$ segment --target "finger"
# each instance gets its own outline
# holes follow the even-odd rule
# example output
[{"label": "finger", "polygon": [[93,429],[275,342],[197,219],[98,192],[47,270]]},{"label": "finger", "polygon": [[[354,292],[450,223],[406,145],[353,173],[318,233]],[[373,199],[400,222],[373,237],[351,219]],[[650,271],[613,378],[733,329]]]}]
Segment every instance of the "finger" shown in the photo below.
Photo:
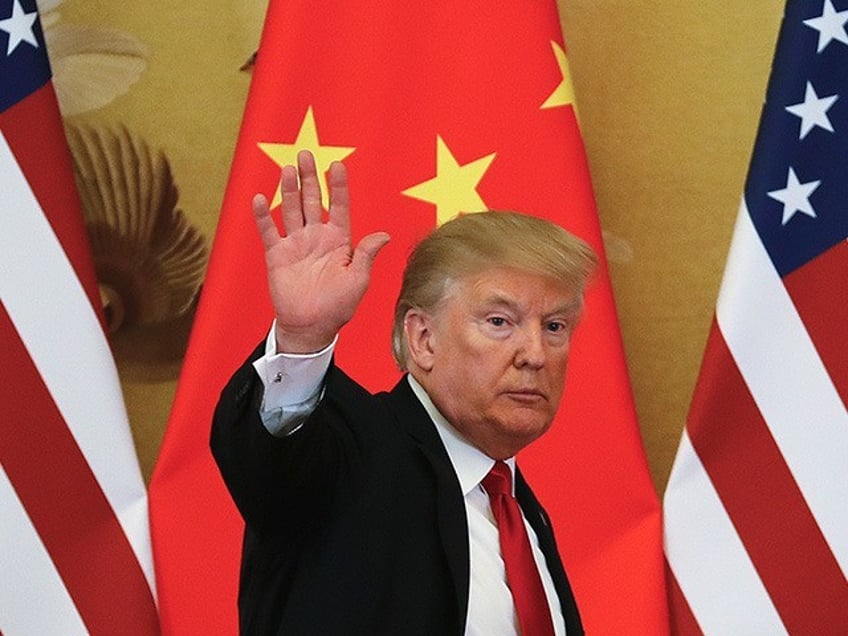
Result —
[{"label": "finger", "polygon": [[300,151],[297,156],[300,183],[303,218],[305,224],[320,223],[322,219],[321,191],[314,156],[308,151]]},{"label": "finger", "polygon": [[390,235],[384,232],[376,232],[363,237],[354,251],[351,266],[361,274],[368,276],[375,259],[380,250],[390,241]]},{"label": "finger", "polygon": [[278,242],[281,238],[279,231],[270,214],[267,198],[263,194],[258,194],[253,197],[252,205],[253,213],[256,226],[263,244],[266,250],[270,248]]},{"label": "finger", "polygon": [[287,235],[298,229],[302,228],[304,224],[301,202],[300,191],[298,185],[297,169],[291,165],[283,166],[280,180],[280,184],[282,199],[282,214],[283,224]]},{"label": "finger", "polygon": [[349,236],[350,232],[349,193],[347,174],[345,166],[340,162],[333,162],[330,167],[328,173],[329,201],[329,222],[339,227]]}]

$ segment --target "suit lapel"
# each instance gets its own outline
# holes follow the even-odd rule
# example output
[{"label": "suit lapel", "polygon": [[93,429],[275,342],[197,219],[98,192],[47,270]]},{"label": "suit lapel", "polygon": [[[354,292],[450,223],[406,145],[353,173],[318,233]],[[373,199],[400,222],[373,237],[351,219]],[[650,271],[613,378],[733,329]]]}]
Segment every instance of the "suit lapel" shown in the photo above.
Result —
[{"label": "suit lapel", "polygon": [[448,455],[431,419],[404,377],[386,397],[397,420],[398,426],[413,438],[431,467],[437,495],[438,523],[442,544],[452,575],[460,619],[463,632],[467,618],[470,572],[470,556],[468,542],[467,520],[462,492]]},{"label": "suit lapel", "polygon": [[584,634],[575,600],[562,563],[556,544],[551,522],[547,514],[539,503],[520,471],[516,467],[516,497],[525,516],[536,534],[559,598],[566,626],[566,631],[569,636]]},{"label": "suit lapel", "polygon": [[[414,439],[433,471],[434,485],[437,490],[438,522],[442,543],[451,571],[463,633],[467,619],[470,571],[467,520],[462,492],[452,464],[432,421],[404,377],[389,394],[384,394],[397,420],[397,425]],[[516,470],[516,496],[523,511],[538,538],[561,603],[568,636],[580,635],[584,633],[575,601],[558,552],[550,520],[530,489],[521,472]]]}]

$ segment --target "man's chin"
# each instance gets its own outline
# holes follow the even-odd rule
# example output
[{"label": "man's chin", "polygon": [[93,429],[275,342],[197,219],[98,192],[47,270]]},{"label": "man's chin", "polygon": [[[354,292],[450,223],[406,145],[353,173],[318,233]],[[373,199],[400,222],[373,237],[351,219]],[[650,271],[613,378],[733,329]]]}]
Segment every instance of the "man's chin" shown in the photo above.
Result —
[{"label": "man's chin", "polygon": [[545,417],[540,416],[528,418],[525,412],[523,417],[519,414],[509,420],[509,423],[502,429],[509,440],[511,446],[516,449],[513,455],[523,448],[541,437],[550,428],[550,421]]}]

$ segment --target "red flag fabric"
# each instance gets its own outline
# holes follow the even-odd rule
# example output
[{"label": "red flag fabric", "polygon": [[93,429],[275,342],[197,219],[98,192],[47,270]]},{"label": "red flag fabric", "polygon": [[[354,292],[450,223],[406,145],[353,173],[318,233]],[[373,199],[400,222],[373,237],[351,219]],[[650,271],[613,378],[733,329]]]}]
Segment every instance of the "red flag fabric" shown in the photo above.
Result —
[{"label": "red flag fabric", "polygon": [[671,579],[672,632],[680,634],[844,634],[848,628],[848,296],[848,218],[844,212],[848,193],[848,10],[836,11],[830,0],[819,3],[788,0],[759,131],[700,374],[664,500],[667,557]]},{"label": "red flag fabric", "polygon": [[[272,313],[266,287],[263,252],[249,209],[255,191],[275,198],[281,164],[293,163],[297,149],[310,149],[323,170],[335,159],[345,161],[350,179],[354,239],[384,229],[393,240],[378,256],[370,287],[354,320],[343,329],[336,358],[341,367],[372,390],[389,389],[400,377],[390,355],[392,309],[410,246],[441,222],[461,212],[509,208],[553,219],[601,250],[601,235],[574,103],[555,1],[522,0],[515,2],[348,2],[271,0],[206,281],[164,443],[151,485],[153,533],[162,616],[167,633],[233,633],[242,525],[216,471],[206,444],[211,416],[220,388],[270,327]],[[561,415],[546,438],[523,453],[520,464],[554,520],[564,560],[588,632],[662,634],[667,627],[658,501],[650,479],[637,427],[607,271],[603,264],[587,299],[587,313],[575,339]]]},{"label": "red flag fabric", "polygon": [[5,379],[0,384],[0,512],[0,631],[4,634],[159,634],[145,493],[115,367],[99,317],[100,303],[69,154],[53,88],[35,0],[0,0],[0,344]]}]

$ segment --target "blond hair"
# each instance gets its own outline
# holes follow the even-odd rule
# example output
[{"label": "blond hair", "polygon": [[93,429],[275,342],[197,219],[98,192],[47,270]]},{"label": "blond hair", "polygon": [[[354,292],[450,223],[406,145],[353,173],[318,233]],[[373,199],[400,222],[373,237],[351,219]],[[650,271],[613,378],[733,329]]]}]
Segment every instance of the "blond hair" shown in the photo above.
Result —
[{"label": "blond hair", "polygon": [[402,286],[395,308],[392,342],[393,355],[401,370],[407,370],[408,351],[404,333],[404,323],[407,312],[413,308],[431,313],[444,297],[450,283],[495,267],[509,267],[549,277],[559,281],[582,302],[585,287],[597,263],[595,253],[586,243],[556,224],[543,219],[514,212],[489,211],[460,216],[446,223],[429,234],[411,253],[404,273]]}]

